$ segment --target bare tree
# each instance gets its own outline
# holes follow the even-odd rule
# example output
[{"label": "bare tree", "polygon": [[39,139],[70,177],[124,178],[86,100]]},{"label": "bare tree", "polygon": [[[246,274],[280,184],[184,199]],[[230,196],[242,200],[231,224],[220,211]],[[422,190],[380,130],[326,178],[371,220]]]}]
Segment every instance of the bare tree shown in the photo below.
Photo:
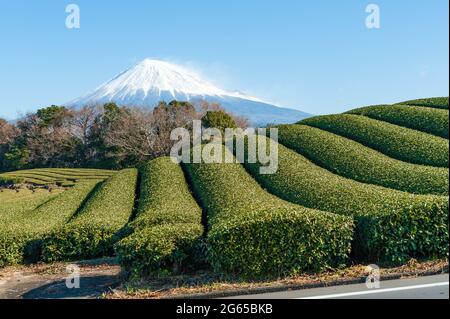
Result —
[{"label": "bare tree", "polygon": [[156,139],[154,131],[152,128],[153,121],[151,112],[143,109],[134,108],[132,109],[128,109],[119,116],[111,127],[106,133],[105,140],[106,145],[115,150],[114,155],[118,157],[122,160],[131,159],[137,162],[141,162],[152,157],[154,144]]},{"label": "bare tree", "polygon": [[[162,102],[152,110],[134,107],[120,107],[113,103],[109,103],[102,106],[91,105],[78,109],[68,109],[64,107],[53,105],[49,107],[40,109],[35,113],[28,114],[14,125],[0,118],[0,165],[6,165],[10,168],[35,167],[80,167],[93,166],[107,168],[117,168],[133,166],[150,159],[160,156],[168,155],[174,143],[170,138],[171,132],[177,128],[192,129],[193,120],[200,120],[209,111],[223,111],[222,107],[216,103],[202,102],[197,109],[191,104],[187,102],[173,101],[169,103]],[[232,115],[238,127],[244,128],[248,127],[248,120]]]},{"label": "bare tree", "polygon": [[0,145],[5,144],[10,144],[19,133],[18,129],[13,125],[9,123],[5,120],[0,118]]},{"label": "bare tree", "polygon": [[160,103],[152,112],[141,108],[126,109],[116,120],[114,124],[107,133],[106,138],[107,145],[115,150],[115,156],[119,156],[123,160],[140,162],[160,156],[169,155],[174,142],[170,138],[172,130],[176,128],[183,127],[188,129],[192,128],[192,121],[198,118],[198,114],[193,106],[188,103],[175,101],[168,104]]},{"label": "bare tree", "polygon": [[88,145],[91,134],[91,131],[97,118],[100,116],[103,111],[102,106],[96,105],[88,105],[90,106],[85,106],[78,110],[72,110],[72,117],[70,122],[71,126],[71,132],[75,137],[79,139],[83,145]]},{"label": "bare tree", "polygon": [[36,166],[53,167],[66,166],[70,166],[74,165],[74,150],[77,144],[77,140],[72,135],[70,129],[70,123],[73,115],[71,111],[63,108],[59,111],[55,112],[50,119],[42,120],[42,118],[35,114],[29,114],[22,120],[17,123],[21,131],[21,139],[23,140],[29,154],[27,161],[31,163],[36,163]]}]

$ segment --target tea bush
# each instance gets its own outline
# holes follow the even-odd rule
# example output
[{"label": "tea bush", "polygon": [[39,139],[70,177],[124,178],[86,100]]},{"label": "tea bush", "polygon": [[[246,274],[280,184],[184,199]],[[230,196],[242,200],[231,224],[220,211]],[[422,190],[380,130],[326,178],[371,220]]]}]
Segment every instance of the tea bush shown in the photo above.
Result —
[{"label": "tea bush", "polygon": [[428,107],[447,109],[449,108],[449,98],[447,97],[438,97],[434,98],[428,98],[413,100],[402,102],[398,104],[410,105]]},{"label": "tea bush", "polygon": [[46,185],[58,183],[73,186],[76,182],[80,182],[88,180],[104,180],[113,175],[115,171],[96,169],[72,169],[50,168],[44,168],[42,169],[36,169],[15,171],[6,173],[0,174],[0,186],[2,179],[18,180],[22,183],[27,183],[39,185]]},{"label": "tea bush", "polygon": [[[449,168],[442,168],[412,164],[393,159],[374,150],[364,146],[357,142],[314,127],[302,125],[284,125],[279,127],[279,139],[280,143],[300,153],[318,165],[342,176],[362,182],[419,194],[429,194],[448,195],[449,179]],[[351,119],[349,115],[344,117],[349,124]],[[327,123],[327,117],[322,120]]]},{"label": "tea bush", "polygon": [[366,184],[344,178],[314,164],[304,157],[279,144],[278,153],[279,157],[278,170],[276,174],[266,175],[259,174],[260,164],[245,163],[245,166],[255,179],[270,192],[288,201],[307,207],[328,211],[346,216],[350,216],[355,219],[356,227],[353,244],[353,255],[363,260],[378,261],[404,261],[411,257],[431,257],[436,256],[445,257],[448,252],[448,197],[427,195],[416,195],[388,189],[378,186]]},{"label": "tea bush", "polygon": [[[442,137],[448,139],[449,137],[449,110],[427,108],[414,106],[396,105],[378,105],[360,108],[347,112],[349,114],[353,114],[362,115],[367,117],[416,130]],[[429,142],[432,143],[432,139],[428,138]],[[406,131],[404,135],[409,135]],[[448,141],[444,141],[448,144]]]},{"label": "tea bush", "polygon": [[20,218],[21,215],[33,210],[37,207],[41,205],[60,194],[63,191],[57,190],[51,193],[48,190],[42,189],[35,190],[34,192],[28,189],[20,189],[18,193],[17,191],[12,189],[5,189],[0,192],[0,224],[4,224],[14,222],[15,219]]},{"label": "tea bush", "polygon": [[240,164],[184,164],[194,190],[208,216],[209,231],[207,240],[208,250],[208,260],[216,271],[241,275],[246,277],[279,276],[307,270],[321,271],[329,267],[337,266],[347,261],[353,230],[353,220],[348,217],[310,209],[284,201],[266,192],[245,170]]},{"label": "tea bush", "polygon": [[0,223],[0,268],[6,265],[23,263],[25,260],[36,261],[40,259],[41,250],[43,238],[49,233],[54,230],[64,226],[77,211],[82,203],[97,184],[99,182],[93,181],[81,183],[38,206],[33,210],[25,210],[12,218],[7,222]]},{"label": "tea bush", "polygon": [[113,244],[121,238],[120,232],[128,222],[132,214],[135,200],[135,195],[137,180],[137,169],[126,169],[120,171],[98,186],[93,192],[81,210],[72,218],[68,224],[54,231],[46,237],[43,246],[43,259],[48,262],[62,260],[85,259],[111,255],[113,252]]},{"label": "tea bush", "polygon": [[443,138],[424,133],[411,129],[358,115],[346,114],[338,115],[320,116],[307,119],[300,122],[302,124],[318,128],[356,141],[364,145],[379,151],[384,154],[391,157],[402,161],[416,164],[443,167],[449,167],[449,141]]},{"label": "tea bush", "polygon": [[136,219],[128,225],[130,234],[115,245],[115,250],[124,269],[133,276],[144,275],[163,269],[167,269],[174,265],[179,266],[187,265],[192,266],[203,261],[202,255],[195,255],[197,249],[202,243],[203,228],[202,223],[202,211],[190,192],[180,165],[173,163],[169,157],[162,157],[151,161],[141,168],[141,181],[139,207]]},{"label": "tea bush", "polygon": [[177,266],[186,266],[193,267],[198,264],[199,260],[196,256],[201,246],[203,230],[202,224],[186,223],[180,224],[162,224],[149,227],[145,227],[134,232],[129,236],[123,239],[114,246],[120,262],[128,276],[132,278],[136,278],[165,270],[172,270]]}]

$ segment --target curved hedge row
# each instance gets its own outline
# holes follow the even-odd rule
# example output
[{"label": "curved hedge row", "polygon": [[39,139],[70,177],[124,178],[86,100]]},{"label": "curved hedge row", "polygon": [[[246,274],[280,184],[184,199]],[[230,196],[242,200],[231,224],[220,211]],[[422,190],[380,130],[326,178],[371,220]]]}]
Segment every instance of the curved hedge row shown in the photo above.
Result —
[{"label": "curved hedge row", "polygon": [[55,197],[33,210],[24,212],[18,215],[14,219],[9,222],[0,224],[0,267],[7,265],[23,263],[26,260],[35,261],[40,258],[41,248],[43,237],[54,230],[64,226],[77,211],[82,203],[98,183],[94,181],[79,184]]},{"label": "curved hedge row", "polygon": [[50,193],[48,190],[40,189],[32,191],[27,189],[21,189],[18,194],[15,190],[6,190],[0,191],[0,234],[6,228],[6,224],[14,221],[24,214],[33,210],[55,197],[59,195],[62,191],[60,190],[55,190]]},{"label": "curved hedge row", "polygon": [[316,165],[297,153],[279,144],[279,164],[277,174],[263,175],[259,174],[260,164],[244,163],[247,169],[258,182],[270,192],[288,201],[308,207],[336,213],[355,218],[356,227],[353,245],[353,254],[362,259],[374,261],[382,260],[395,261],[405,261],[408,257],[423,256],[446,256],[448,249],[448,197],[427,195],[416,195],[388,189],[382,187],[360,183],[334,174]]},{"label": "curved hedge row", "polygon": [[190,192],[180,165],[173,163],[169,157],[162,157],[151,161],[141,169],[141,184],[139,205],[137,217],[129,226],[132,234],[116,244],[115,249],[121,263],[125,270],[133,276],[147,274],[157,270],[167,268],[172,265],[182,265],[201,262],[203,256],[193,256],[197,247],[201,244],[203,232],[202,219],[202,211]]},{"label": "curved hedge row", "polygon": [[68,224],[46,236],[43,246],[43,259],[48,262],[63,260],[90,258],[109,255],[112,253],[112,246],[120,237],[120,231],[127,223],[131,217],[134,205],[137,180],[137,169],[126,169],[117,173],[101,184],[93,193],[89,198],[81,210]]},{"label": "curved hedge row", "polygon": [[192,267],[202,261],[198,257],[201,252],[201,248],[203,229],[202,224],[187,223],[182,224],[162,224],[144,228],[137,231],[122,240],[114,246],[120,262],[127,274],[134,278],[138,278],[152,273],[158,271],[167,269],[170,270],[171,265],[175,270],[177,266],[187,266]]},{"label": "curved hedge row", "polygon": [[412,100],[399,103],[397,104],[411,105],[416,106],[429,107],[447,109],[449,108],[449,97],[437,97],[435,98],[429,98]]},{"label": "curved hedge row", "polygon": [[209,230],[207,239],[208,249],[208,260],[217,272],[236,273],[246,276],[274,276],[295,273],[304,270],[322,270],[328,267],[338,265],[347,260],[353,229],[353,220],[347,217],[305,208],[282,200],[264,191],[240,164],[184,164],[195,191],[208,215]]},{"label": "curved hedge row", "polygon": [[[280,143],[302,154],[317,164],[338,174],[358,181],[413,193],[424,194],[448,195],[449,179],[449,170],[445,168],[432,167],[406,163],[391,158],[351,140],[314,127],[302,125],[283,125],[278,127]],[[327,121],[345,129],[346,125],[338,125],[336,119],[349,123],[348,128],[352,125],[351,121],[355,116],[347,115],[343,117],[327,117],[319,118],[318,122],[323,121],[321,125],[328,127]]]},{"label": "curved hedge row", "polygon": [[384,153],[384,154],[402,161],[416,164],[443,167],[449,167],[449,141],[445,139],[418,131],[362,116],[349,114],[318,116],[301,121],[299,124],[311,126],[354,140],[364,145]]},{"label": "curved hedge row", "polygon": [[116,171],[95,169],[72,169],[50,168],[45,169],[35,169],[14,171],[0,174],[0,180],[3,178],[13,178],[20,179],[22,182],[40,185],[61,184],[63,186],[72,186],[76,183],[88,180],[96,180],[101,181],[115,174]]},{"label": "curved hedge row", "polygon": [[442,137],[448,139],[449,137],[449,110],[427,108],[415,106],[395,105],[378,105],[359,108],[345,113],[351,114],[362,115],[367,117],[416,130]]}]

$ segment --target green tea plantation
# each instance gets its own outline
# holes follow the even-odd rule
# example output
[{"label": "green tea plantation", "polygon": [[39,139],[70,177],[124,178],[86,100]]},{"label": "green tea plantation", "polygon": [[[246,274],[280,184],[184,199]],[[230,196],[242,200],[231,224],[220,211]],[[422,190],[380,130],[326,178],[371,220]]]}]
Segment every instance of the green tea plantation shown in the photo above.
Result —
[{"label": "green tea plantation", "polygon": [[[303,273],[319,273],[325,270],[338,269],[356,262],[402,264],[412,258],[427,259],[447,257],[449,252],[448,216],[449,212],[449,123],[448,97],[407,101],[392,105],[381,105],[358,108],[342,114],[312,117],[295,124],[278,126],[278,165],[275,174],[261,174],[260,169],[266,164],[245,159],[244,163],[176,163],[169,157],[160,157],[134,167],[116,171],[99,169],[43,168],[0,173],[0,267],[29,263],[67,261],[116,256],[125,276],[139,278],[209,270],[225,276],[231,275],[246,278],[276,278]],[[228,158],[235,158],[236,150],[219,145]],[[258,140],[268,142],[270,137],[259,135]]]}]

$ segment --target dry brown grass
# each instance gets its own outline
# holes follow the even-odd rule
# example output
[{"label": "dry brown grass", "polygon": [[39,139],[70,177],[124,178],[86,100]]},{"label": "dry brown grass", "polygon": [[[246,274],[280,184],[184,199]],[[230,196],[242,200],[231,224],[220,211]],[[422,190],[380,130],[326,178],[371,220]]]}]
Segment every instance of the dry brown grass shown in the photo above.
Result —
[{"label": "dry brown grass", "polygon": [[[243,281],[231,278],[223,278],[208,271],[201,272],[194,274],[188,274],[163,278],[152,278],[138,282],[122,284],[119,288],[103,297],[110,299],[138,299],[161,298],[200,297],[215,297],[233,294],[241,294],[253,292],[260,293],[279,290],[298,289],[320,286],[325,286],[363,281],[367,275],[367,265],[355,265],[350,267],[326,272],[319,274],[304,274],[292,277],[267,281]],[[390,279],[428,275],[448,272],[448,260],[419,261],[412,259],[406,264],[401,266],[381,268],[381,279]]]}]

